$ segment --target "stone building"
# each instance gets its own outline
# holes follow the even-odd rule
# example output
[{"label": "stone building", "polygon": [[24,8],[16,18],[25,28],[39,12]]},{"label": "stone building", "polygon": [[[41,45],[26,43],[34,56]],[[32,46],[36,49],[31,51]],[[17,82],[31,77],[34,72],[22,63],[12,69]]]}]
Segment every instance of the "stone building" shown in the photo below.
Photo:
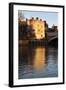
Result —
[{"label": "stone building", "polygon": [[45,23],[46,22],[42,21],[43,20],[38,18],[38,16],[35,20],[33,17],[30,19],[26,19],[26,21],[27,25],[32,29],[29,29],[33,31],[32,32],[34,35],[34,39],[44,39],[45,37]]}]

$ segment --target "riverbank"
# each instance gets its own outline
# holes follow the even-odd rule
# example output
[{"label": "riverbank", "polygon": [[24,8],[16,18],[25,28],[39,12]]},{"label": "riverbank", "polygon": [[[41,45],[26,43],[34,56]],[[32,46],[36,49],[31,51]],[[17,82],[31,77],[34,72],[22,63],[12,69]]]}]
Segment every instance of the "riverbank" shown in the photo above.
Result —
[{"label": "riverbank", "polygon": [[43,39],[44,40],[19,40],[19,46],[22,46],[20,45],[24,46],[28,46],[29,45],[33,46],[37,45],[35,46],[40,45],[38,46],[47,45],[48,44],[47,40]]}]

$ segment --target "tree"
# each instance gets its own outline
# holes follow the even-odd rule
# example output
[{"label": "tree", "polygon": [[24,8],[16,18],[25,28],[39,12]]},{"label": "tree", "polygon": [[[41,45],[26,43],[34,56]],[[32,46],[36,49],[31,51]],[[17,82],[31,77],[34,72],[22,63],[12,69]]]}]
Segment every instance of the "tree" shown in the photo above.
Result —
[{"label": "tree", "polygon": [[22,10],[19,10],[18,12],[18,16],[19,20],[24,20],[24,17],[25,19],[23,12],[22,14]]}]

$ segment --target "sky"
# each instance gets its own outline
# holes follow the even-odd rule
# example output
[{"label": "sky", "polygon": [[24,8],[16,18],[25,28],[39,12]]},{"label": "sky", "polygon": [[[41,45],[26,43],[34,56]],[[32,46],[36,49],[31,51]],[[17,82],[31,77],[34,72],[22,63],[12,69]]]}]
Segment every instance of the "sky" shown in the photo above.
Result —
[{"label": "sky", "polygon": [[35,17],[39,17],[39,19],[46,20],[46,22],[47,22],[49,27],[52,27],[53,24],[57,26],[58,26],[58,13],[56,12],[50,12],[38,11],[23,11],[19,10],[19,14],[18,15],[22,14],[21,13],[25,16],[23,17],[30,19],[32,17],[37,18]]}]

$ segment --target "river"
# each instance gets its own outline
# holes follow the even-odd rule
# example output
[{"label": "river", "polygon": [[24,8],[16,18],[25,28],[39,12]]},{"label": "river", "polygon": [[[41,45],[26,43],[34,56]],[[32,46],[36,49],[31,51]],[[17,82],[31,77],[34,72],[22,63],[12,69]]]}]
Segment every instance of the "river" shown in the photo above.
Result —
[{"label": "river", "polygon": [[21,79],[28,79],[32,78],[30,79],[35,78],[43,78],[54,77],[58,77],[58,48],[56,47],[50,46],[44,47],[46,46],[38,46],[34,47],[24,46],[20,46],[19,49],[19,59],[18,74],[18,78]]}]

